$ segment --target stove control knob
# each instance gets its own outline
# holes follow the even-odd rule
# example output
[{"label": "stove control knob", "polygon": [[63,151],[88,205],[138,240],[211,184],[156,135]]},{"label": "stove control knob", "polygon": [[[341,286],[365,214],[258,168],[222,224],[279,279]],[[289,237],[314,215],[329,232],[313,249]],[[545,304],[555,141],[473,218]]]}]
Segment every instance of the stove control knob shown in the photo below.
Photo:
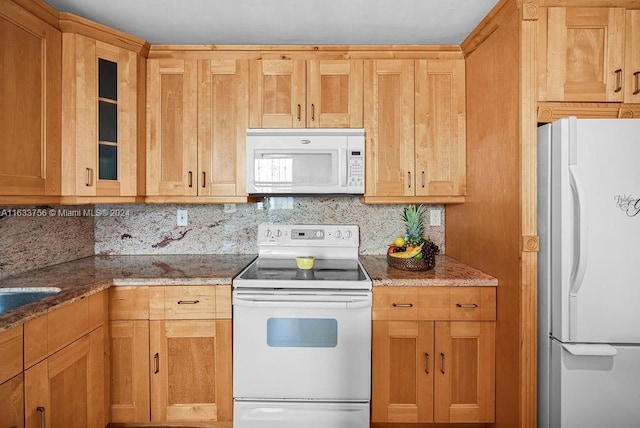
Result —
[{"label": "stove control knob", "polygon": [[323,231],[319,230],[317,231],[316,232],[316,236],[318,239],[322,239],[324,235]]},{"label": "stove control knob", "polygon": [[276,232],[276,237],[278,237],[278,238],[282,236],[282,232],[279,228]]},{"label": "stove control knob", "polygon": [[335,234],[333,235],[338,239],[340,239],[342,236],[342,234],[340,230],[336,230]]},{"label": "stove control knob", "polygon": [[267,229],[265,235],[268,238],[272,237],[272,231],[269,229]]},{"label": "stove control knob", "polygon": [[350,239],[352,236],[352,232],[349,230],[348,229],[345,233],[345,237],[348,239]]}]

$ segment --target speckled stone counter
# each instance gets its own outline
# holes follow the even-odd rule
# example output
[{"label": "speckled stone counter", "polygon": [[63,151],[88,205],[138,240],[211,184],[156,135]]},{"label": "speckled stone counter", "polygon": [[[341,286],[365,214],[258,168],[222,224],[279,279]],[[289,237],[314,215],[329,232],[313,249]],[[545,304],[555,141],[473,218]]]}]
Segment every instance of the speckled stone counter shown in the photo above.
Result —
[{"label": "speckled stone counter", "polygon": [[61,288],[59,293],[0,315],[0,331],[16,326],[59,307],[116,285],[230,285],[234,277],[255,258],[255,255],[165,255],[143,256],[101,256],[89,257],[27,272],[0,279],[0,288],[51,287]]},{"label": "speckled stone counter", "polygon": [[371,277],[374,286],[498,286],[497,279],[485,273],[446,255],[437,256],[435,269],[425,271],[405,271],[388,266],[385,255],[360,255],[360,260]]}]

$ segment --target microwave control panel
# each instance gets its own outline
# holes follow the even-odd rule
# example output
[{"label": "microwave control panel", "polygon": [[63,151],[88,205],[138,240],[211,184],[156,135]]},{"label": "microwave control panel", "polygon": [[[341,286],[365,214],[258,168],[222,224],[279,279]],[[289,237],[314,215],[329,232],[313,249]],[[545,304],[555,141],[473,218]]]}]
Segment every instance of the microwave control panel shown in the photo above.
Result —
[{"label": "microwave control panel", "polygon": [[360,191],[364,192],[364,154],[363,150],[348,150],[348,179],[347,186],[351,189],[363,189]]}]

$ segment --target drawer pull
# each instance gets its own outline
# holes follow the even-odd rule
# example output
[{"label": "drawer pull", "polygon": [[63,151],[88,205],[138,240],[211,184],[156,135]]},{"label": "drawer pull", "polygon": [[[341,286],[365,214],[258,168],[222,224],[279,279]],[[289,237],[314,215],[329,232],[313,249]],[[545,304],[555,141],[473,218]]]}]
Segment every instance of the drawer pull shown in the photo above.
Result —
[{"label": "drawer pull", "polygon": [[180,304],[195,304],[199,303],[199,300],[181,300],[176,303]]},{"label": "drawer pull", "polygon": [[638,71],[633,73],[634,77],[635,75],[635,90],[632,95],[636,95],[640,94],[640,71]]},{"label": "drawer pull", "polygon": [[620,92],[623,88],[622,78],[623,74],[623,73],[622,69],[618,69],[615,71],[616,77],[616,85],[617,85],[614,91],[616,93]]},{"label": "drawer pull", "polygon": [[45,428],[46,424],[45,417],[45,407],[41,406],[36,407],[36,411],[40,413],[40,426],[41,428]]},{"label": "drawer pull", "polygon": [[159,353],[155,353],[154,356],[154,374],[160,373],[159,372]]},{"label": "drawer pull", "polygon": [[429,357],[430,359],[429,353],[426,353],[425,351],[425,373],[428,374],[429,374]]},{"label": "drawer pull", "polygon": [[458,303],[457,302],[456,307],[460,308],[473,309],[474,309],[478,307],[478,305],[474,303],[475,304],[462,304]]},{"label": "drawer pull", "polygon": [[393,307],[404,308],[409,308],[413,307],[413,304],[411,303],[393,303],[392,305]]}]

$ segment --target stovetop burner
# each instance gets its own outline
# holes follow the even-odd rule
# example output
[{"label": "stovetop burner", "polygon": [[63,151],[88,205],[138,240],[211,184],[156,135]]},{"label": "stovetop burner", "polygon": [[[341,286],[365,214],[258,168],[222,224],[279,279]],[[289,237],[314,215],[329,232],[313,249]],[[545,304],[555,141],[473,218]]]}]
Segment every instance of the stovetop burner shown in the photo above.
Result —
[{"label": "stovetop burner", "polygon": [[313,269],[298,269],[294,260],[288,259],[271,259],[259,258],[246,269],[238,278],[245,280],[254,280],[277,281],[283,280],[292,281],[363,281],[367,279],[366,275],[357,260],[333,259],[319,259],[315,261],[315,265]]}]

